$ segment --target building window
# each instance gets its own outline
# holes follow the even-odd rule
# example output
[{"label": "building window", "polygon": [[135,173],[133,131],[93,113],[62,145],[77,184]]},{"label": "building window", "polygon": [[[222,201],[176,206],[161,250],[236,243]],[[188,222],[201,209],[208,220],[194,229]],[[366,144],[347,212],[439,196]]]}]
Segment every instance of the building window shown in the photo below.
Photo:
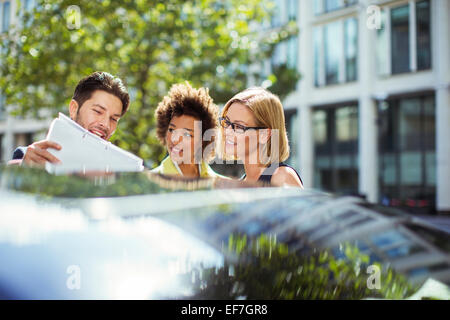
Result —
[{"label": "building window", "polygon": [[314,71],[315,77],[314,82],[316,86],[330,85],[335,84],[353,81],[357,81],[357,64],[358,42],[358,23],[356,18],[351,18],[344,20],[340,20],[321,26],[314,28]]},{"label": "building window", "polygon": [[405,5],[391,10],[391,18],[392,32],[391,41],[392,53],[391,57],[392,61],[392,74],[398,73],[407,72],[410,70],[410,61],[409,54],[410,56],[409,29],[409,5]]},{"label": "building window", "polygon": [[25,146],[29,145],[33,143],[33,133],[19,133],[14,135],[14,143],[16,147],[19,146]]},{"label": "building window", "polygon": [[271,27],[274,28],[280,27],[282,25],[282,21],[281,2],[283,0],[274,0],[275,8],[273,13],[271,17]]},{"label": "building window", "polygon": [[346,19],[344,23],[345,27],[345,57],[346,77],[346,81],[348,82],[357,80],[357,60],[358,42],[357,44],[358,38],[358,29],[357,20],[354,18],[350,19]]},{"label": "building window", "polygon": [[31,11],[34,7],[35,3],[34,2],[36,1],[32,0],[25,0],[24,3],[24,10],[28,12],[32,12]]},{"label": "building window", "polygon": [[3,139],[4,137],[1,133],[0,135],[0,163],[3,159]]},{"label": "building window", "polygon": [[321,27],[317,27],[313,29],[314,45],[314,84],[317,88],[318,87],[324,84],[324,80],[323,77],[324,73],[323,68],[324,63],[323,60],[323,55],[322,55],[324,51],[323,48],[323,34],[322,29]]},{"label": "building window", "polygon": [[298,158],[297,154],[298,150],[298,137],[299,133],[298,116],[297,109],[290,109],[285,111],[285,118],[286,128],[290,149],[290,156],[286,162],[295,168],[297,168],[298,164]]},{"label": "building window", "polygon": [[[1,13],[1,31],[4,32],[8,30],[10,25],[11,11],[11,5],[10,1],[7,1],[3,2]],[[2,4],[1,2],[0,5]]]},{"label": "building window", "polygon": [[380,174],[380,194],[382,203],[390,205],[408,207],[412,210],[426,212],[434,207],[436,183],[435,121],[435,104],[434,95],[429,94],[408,98],[392,99],[379,103],[379,110],[380,128],[379,132]]},{"label": "building window", "polygon": [[[271,62],[272,68],[282,65],[287,65],[289,68],[296,69],[298,64],[298,36],[292,36],[286,40],[276,45],[273,54],[271,58]],[[294,0],[275,0],[276,8],[275,12],[272,18],[272,27],[278,27],[292,21],[295,22],[297,19],[298,1]]]},{"label": "building window", "polygon": [[315,158],[314,161],[314,186],[321,189],[342,194],[356,194],[358,190],[358,107],[354,104],[335,107],[314,108],[313,117],[314,151]]},{"label": "building window", "polygon": [[420,70],[426,70],[432,68],[431,47],[431,21],[430,0],[423,0],[421,1],[414,1],[404,5],[393,7],[386,6],[382,11],[382,26],[377,32],[377,63],[380,75],[385,75],[396,74]]},{"label": "building window", "polygon": [[5,96],[0,93],[0,121],[6,119],[6,107],[5,100],[6,100]]},{"label": "building window", "polygon": [[387,26],[389,21],[390,23],[390,19],[387,19],[387,14],[386,10],[381,10],[381,27],[377,31],[376,59],[377,71],[378,75],[386,75],[390,73],[390,60],[389,54],[390,50],[388,44],[389,39],[387,30],[391,28]]},{"label": "building window", "polygon": [[[299,48],[298,40],[298,36],[294,36],[287,40],[287,65],[291,68],[296,69],[298,64],[298,52]],[[294,0],[287,0],[287,5],[286,5],[288,13],[288,21],[293,21],[293,22],[297,21],[298,7],[298,1]]]},{"label": "building window", "polygon": [[338,83],[343,71],[340,65],[340,59],[343,54],[343,31],[341,21],[336,21],[325,26],[325,74],[326,85]]},{"label": "building window", "polygon": [[431,69],[431,40],[430,5],[429,1],[420,1],[416,3],[416,21],[417,43],[417,70]]},{"label": "building window", "polygon": [[334,11],[348,7],[357,3],[359,1],[357,0],[314,0],[314,15],[318,15]]}]

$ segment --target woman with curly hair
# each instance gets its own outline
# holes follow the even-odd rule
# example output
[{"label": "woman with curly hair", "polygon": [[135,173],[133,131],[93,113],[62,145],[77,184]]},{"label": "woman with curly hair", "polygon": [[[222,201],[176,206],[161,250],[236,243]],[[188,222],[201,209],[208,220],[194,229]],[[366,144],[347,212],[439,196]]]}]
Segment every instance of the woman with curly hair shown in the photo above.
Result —
[{"label": "woman with curly hair", "polygon": [[218,124],[217,118],[219,110],[209,95],[207,88],[196,89],[187,83],[173,85],[168,93],[159,104],[155,112],[155,116],[157,124],[157,136],[160,141],[167,149],[168,155],[157,168],[153,169],[152,172],[173,175],[179,175],[187,177],[215,177],[220,176],[212,170],[208,163],[215,155],[214,149],[215,135]]},{"label": "woman with curly hair", "polygon": [[283,162],[289,157],[289,147],[285,124],[283,108],[280,99],[275,95],[262,87],[253,87],[240,92],[230,99],[223,108],[220,120],[221,128],[220,150],[224,159],[242,160],[246,174],[240,180],[252,182],[260,182],[277,186],[285,185],[303,187],[302,180],[296,170]]}]

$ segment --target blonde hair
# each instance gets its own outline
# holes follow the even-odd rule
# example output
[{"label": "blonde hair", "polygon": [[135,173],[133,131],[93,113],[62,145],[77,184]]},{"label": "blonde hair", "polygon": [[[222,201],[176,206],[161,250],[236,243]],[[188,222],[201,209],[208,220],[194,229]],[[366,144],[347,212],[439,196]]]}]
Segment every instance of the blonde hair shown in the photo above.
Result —
[{"label": "blonde hair", "polygon": [[[286,131],[283,107],[279,97],[267,90],[261,87],[251,87],[233,96],[225,105],[221,113],[221,117],[225,117],[231,105],[236,102],[243,104],[249,108],[253,113],[256,122],[256,126],[269,128],[278,130],[278,152],[272,148],[272,139],[269,139],[266,145],[266,155],[269,159],[267,164],[285,161],[289,156],[290,150]],[[225,139],[223,127],[220,127],[220,145],[218,149],[223,159],[230,159],[230,156],[227,156],[225,152]]]}]

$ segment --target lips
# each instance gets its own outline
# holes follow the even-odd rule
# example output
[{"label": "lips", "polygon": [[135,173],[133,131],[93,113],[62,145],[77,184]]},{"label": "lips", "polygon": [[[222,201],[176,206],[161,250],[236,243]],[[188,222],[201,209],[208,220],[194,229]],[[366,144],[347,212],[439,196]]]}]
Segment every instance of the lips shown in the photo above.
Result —
[{"label": "lips", "polygon": [[107,136],[107,134],[104,130],[97,128],[93,128],[89,129],[90,132],[96,135],[105,140],[106,140]]},{"label": "lips", "polygon": [[171,153],[173,153],[180,154],[183,150],[183,148],[177,145],[175,146],[170,146],[169,149]]}]

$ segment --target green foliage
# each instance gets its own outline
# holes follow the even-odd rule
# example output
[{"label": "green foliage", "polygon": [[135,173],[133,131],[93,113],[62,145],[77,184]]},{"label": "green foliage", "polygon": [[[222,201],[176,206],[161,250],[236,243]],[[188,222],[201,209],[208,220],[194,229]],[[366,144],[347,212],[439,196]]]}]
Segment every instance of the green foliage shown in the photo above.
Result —
[{"label": "green foliage", "polygon": [[137,173],[133,172],[107,175],[52,175],[41,169],[23,167],[21,166],[0,166],[0,184],[1,188],[47,197],[87,198],[98,197],[112,197],[162,193],[180,190],[204,190],[210,187],[209,180],[205,179],[196,181],[183,180],[149,173]]},{"label": "green foliage", "polygon": [[404,277],[394,272],[391,268],[377,264],[381,271],[380,279],[381,289],[369,289],[367,283],[369,275],[365,271],[370,257],[360,253],[357,248],[348,244],[342,246],[341,252],[344,256],[340,258],[335,257],[329,250],[316,250],[308,254],[297,254],[289,251],[287,245],[277,242],[275,235],[262,235],[252,241],[245,236],[231,235],[229,238],[227,255],[233,257],[221,269],[204,269],[203,274],[203,280],[197,287],[198,293],[194,298],[203,299],[235,299],[242,297],[249,299],[358,299],[371,298],[402,299],[414,293],[414,288],[410,286]]},{"label": "green foliage", "polygon": [[[247,65],[260,63],[270,55],[275,44],[286,39],[297,32],[296,26],[288,25],[267,35],[273,5],[270,1],[250,0],[244,2],[236,0],[156,1],[106,1],[39,0],[33,12],[20,15],[18,21],[24,21],[0,37],[2,48],[0,55],[0,89],[5,95],[7,105],[17,106],[11,113],[19,115],[43,116],[42,110],[49,110],[53,116],[60,111],[66,111],[75,86],[81,78],[96,70],[107,71],[122,78],[128,87],[132,97],[129,113],[121,120],[118,130],[111,140],[121,147],[155,162],[162,160],[164,152],[155,135],[154,110],[171,85],[188,80],[193,86],[207,86],[216,103],[224,103],[233,95],[246,87],[248,78]],[[281,70],[274,90],[291,87],[298,77],[296,72]],[[78,6],[79,11],[73,9],[73,5]]]}]

